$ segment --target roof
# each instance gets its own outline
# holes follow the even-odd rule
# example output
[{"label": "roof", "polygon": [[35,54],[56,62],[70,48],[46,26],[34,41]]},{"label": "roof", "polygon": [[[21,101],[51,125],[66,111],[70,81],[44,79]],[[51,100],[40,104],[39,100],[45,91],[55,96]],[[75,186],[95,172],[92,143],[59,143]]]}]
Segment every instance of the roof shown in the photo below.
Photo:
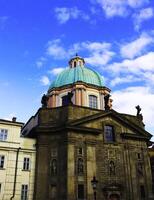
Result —
[{"label": "roof", "polygon": [[14,125],[17,126],[23,126],[25,124],[23,122],[19,122],[10,120],[0,119],[0,124]]},{"label": "roof", "polygon": [[82,82],[93,85],[101,87],[103,86],[103,81],[101,75],[95,71],[86,67],[82,66],[78,66],[76,67],[67,69],[60,73],[57,77],[51,84],[49,88],[49,90],[53,88],[55,88],[71,84],[78,82]]},{"label": "roof", "polygon": [[70,106],[65,106],[53,109],[47,108],[42,109],[44,108],[39,109],[35,116],[23,127],[22,132],[23,135],[28,135],[31,137],[36,137],[36,132],[40,130],[45,132],[48,131],[53,132],[65,130],[69,130],[82,131],[89,133],[97,134],[102,133],[102,123],[96,123],[96,120],[100,120],[104,121],[109,118],[108,117],[112,118],[113,121],[117,121],[120,124],[128,128],[129,130],[130,131],[122,132],[120,133],[123,138],[127,139],[131,138],[136,140],[140,140],[149,141],[152,136],[150,133],[145,130],[143,125],[140,123],[138,123],[134,120],[135,116],[131,115],[127,118],[128,117],[123,114],[119,113],[114,110],[105,111],[99,110],[90,109],[90,108],[73,105],[68,105]]}]

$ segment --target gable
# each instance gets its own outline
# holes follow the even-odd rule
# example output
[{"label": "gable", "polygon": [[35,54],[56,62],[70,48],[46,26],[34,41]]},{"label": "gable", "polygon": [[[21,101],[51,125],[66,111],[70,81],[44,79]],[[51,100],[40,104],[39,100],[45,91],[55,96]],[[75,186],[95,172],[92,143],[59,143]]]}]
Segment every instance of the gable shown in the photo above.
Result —
[{"label": "gable", "polygon": [[116,112],[112,110],[109,111],[104,111],[101,113],[97,114],[77,120],[71,122],[70,125],[77,126],[81,128],[82,127],[90,128],[94,129],[103,130],[103,127],[106,125],[110,125],[114,127],[119,134],[127,135],[132,136],[130,135],[140,137],[149,139],[151,138],[151,134],[146,131],[145,130],[140,124],[141,124],[141,121],[137,124],[135,120],[133,119],[137,116],[132,116],[132,121],[130,116],[130,118],[124,116],[124,114],[120,115],[122,114]]}]

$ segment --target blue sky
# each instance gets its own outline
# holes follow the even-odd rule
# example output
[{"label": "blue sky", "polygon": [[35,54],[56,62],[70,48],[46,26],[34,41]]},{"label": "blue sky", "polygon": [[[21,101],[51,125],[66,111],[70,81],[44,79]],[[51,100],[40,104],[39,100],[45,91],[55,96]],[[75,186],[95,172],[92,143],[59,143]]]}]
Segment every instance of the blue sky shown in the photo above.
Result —
[{"label": "blue sky", "polygon": [[42,94],[46,92],[51,82],[55,79],[56,75],[67,67],[69,59],[77,53],[85,59],[87,66],[96,70],[104,77],[104,84],[112,90],[113,108],[120,112],[136,114],[135,106],[139,104],[141,106],[147,130],[154,132],[154,124],[152,123],[154,118],[154,19],[154,1],[150,0],[75,0],[64,0],[45,0],[41,1],[35,0],[0,0],[0,98],[0,118],[10,118],[15,115],[19,121],[26,122],[37,110],[40,106],[40,101]]}]

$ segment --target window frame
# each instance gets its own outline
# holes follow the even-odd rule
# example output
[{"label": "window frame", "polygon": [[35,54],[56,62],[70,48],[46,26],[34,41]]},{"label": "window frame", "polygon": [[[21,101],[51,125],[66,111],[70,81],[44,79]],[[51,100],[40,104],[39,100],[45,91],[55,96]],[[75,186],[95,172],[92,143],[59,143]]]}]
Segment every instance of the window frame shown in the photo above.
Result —
[{"label": "window frame", "polygon": [[5,161],[5,155],[0,155],[0,169],[4,169]]},{"label": "window frame", "polygon": [[93,94],[89,94],[88,97],[88,99],[89,107],[94,109],[98,109],[98,96],[97,96]]},{"label": "window frame", "polygon": [[6,141],[8,136],[8,129],[0,129],[0,141]]},{"label": "window frame", "polygon": [[23,170],[26,171],[30,171],[30,158],[28,157],[24,157],[23,162]]},{"label": "window frame", "polygon": [[79,176],[83,176],[84,174],[84,159],[82,157],[78,157],[77,160],[77,173]]},{"label": "window frame", "polygon": [[[109,124],[105,124],[104,127],[104,141],[107,143],[115,143],[116,141],[115,134],[115,130],[114,126]],[[112,131],[111,131],[108,129],[109,130],[105,129],[108,128],[106,127],[111,128]]]},{"label": "window frame", "polygon": [[[78,183],[78,185],[77,185],[77,198],[78,200],[84,200],[85,199],[85,191],[84,191],[85,190],[84,184],[83,183]],[[82,193],[83,195],[81,195],[81,191],[79,190],[79,186],[83,186],[82,188]],[[81,196],[80,195],[81,195]]]},{"label": "window frame", "polygon": [[22,184],[21,187],[21,200],[28,200],[28,184]]}]

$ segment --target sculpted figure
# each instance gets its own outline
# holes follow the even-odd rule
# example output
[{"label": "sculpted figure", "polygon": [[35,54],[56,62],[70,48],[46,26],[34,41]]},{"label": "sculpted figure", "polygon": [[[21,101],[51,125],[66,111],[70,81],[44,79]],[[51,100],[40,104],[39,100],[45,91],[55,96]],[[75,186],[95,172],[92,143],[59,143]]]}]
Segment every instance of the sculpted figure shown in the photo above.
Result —
[{"label": "sculpted figure", "polygon": [[104,96],[105,110],[109,110],[110,109],[109,104],[109,102],[110,94],[108,94]]},{"label": "sculpted figure", "polygon": [[42,97],[41,101],[42,107],[46,107],[45,108],[47,107],[48,96],[44,94]]}]

